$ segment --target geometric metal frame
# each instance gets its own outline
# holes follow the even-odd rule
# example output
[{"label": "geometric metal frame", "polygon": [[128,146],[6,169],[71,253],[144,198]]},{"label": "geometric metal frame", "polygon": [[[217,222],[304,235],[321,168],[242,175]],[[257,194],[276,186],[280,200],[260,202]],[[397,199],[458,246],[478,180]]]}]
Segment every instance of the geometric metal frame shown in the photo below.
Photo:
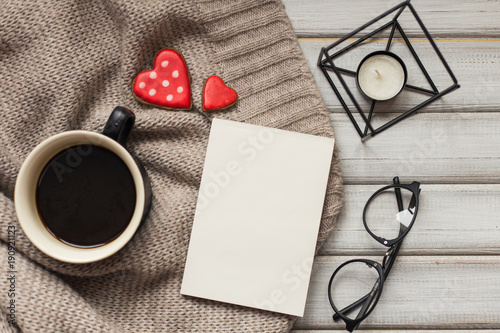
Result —
[{"label": "geometric metal frame", "polygon": [[[393,125],[406,118],[420,109],[441,97],[460,87],[456,78],[440,51],[409,0],[407,0],[388,10],[367,23],[328,46],[321,49],[317,64],[320,68],[353,124],[358,133],[363,141],[383,131]],[[391,26],[391,30],[385,50],[389,51],[395,31],[398,30],[430,85],[431,89],[427,89],[407,84],[405,85],[405,89],[415,90],[431,96],[421,103],[412,107],[400,115],[377,128],[373,128],[371,122],[376,103],[373,99],[367,116],[364,112],[348,87],[341,73],[356,76],[357,72],[336,66],[333,60],[344,53],[359,45],[364,41]],[[439,91],[425,67],[418,56],[405,32],[398,21],[399,16],[407,8],[410,10],[453,82],[451,86]],[[371,32],[363,36],[347,46],[332,54],[329,53],[333,48],[380,20],[392,13],[396,13],[392,20]],[[355,108],[365,123],[363,131],[355,119],[349,107],[335,84],[328,73],[328,71],[333,71],[338,78],[342,86],[353,103]]]}]

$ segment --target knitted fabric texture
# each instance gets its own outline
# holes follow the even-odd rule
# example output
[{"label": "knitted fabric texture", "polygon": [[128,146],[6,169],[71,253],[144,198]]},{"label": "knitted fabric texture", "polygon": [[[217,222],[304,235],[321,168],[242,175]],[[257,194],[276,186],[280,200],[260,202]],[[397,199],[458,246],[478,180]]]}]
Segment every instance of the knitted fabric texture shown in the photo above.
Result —
[{"label": "knitted fabric texture", "polygon": [[[297,42],[281,2],[233,0],[185,1],[165,0],[139,1],[111,0],[76,0],[12,1],[2,1],[0,16],[0,217],[1,229],[0,332],[196,332],[213,331],[236,332],[286,332],[293,324],[295,317],[180,295],[180,289],[210,127],[210,123],[196,111],[201,110],[201,91],[205,80],[211,75],[218,75],[240,94],[238,103],[228,110],[209,113],[209,117],[222,118],[333,138],[333,131],[327,113]],[[13,199],[16,177],[22,163],[31,150],[44,139],[64,131],[79,129],[100,132],[113,108],[118,105],[127,107],[136,113],[136,124],[128,143],[128,149],[141,160],[151,179],[154,198],[149,216],[133,238],[121,251],[103,261],[80,265],[60,262],[41,253],[23,234],[15,213]],[[139,72],[151,68],[154,55],[163,47],[174,47],[184,54],[192,79],[193,111],[168,111],[141,104],[131,94],[131,83]],[[338,153],[335,149],[317,247],[323,242],[331,230],[342,205],[342,185]],[[8,324],[8,226],[16,227],[16,325]]]}]

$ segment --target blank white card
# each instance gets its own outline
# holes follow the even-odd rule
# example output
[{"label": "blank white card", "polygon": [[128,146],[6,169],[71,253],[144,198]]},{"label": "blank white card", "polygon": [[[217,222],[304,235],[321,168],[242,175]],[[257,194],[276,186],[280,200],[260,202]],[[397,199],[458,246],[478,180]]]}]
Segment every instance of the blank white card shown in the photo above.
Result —
[{"label": "blank white card", "polygon": [[214,119],[212,124],[181,290],[181,294],[298,316],[303,316],[333,151],[334,139],[327,138],[219,119]]}]

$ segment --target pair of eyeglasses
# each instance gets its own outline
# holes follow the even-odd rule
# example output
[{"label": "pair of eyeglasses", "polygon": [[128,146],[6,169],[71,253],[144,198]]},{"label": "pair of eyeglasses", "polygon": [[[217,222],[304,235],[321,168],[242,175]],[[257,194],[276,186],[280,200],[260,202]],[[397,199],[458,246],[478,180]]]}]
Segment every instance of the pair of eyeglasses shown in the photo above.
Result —
[{"label": "pair of eyeglasses", "polygon": [[330,279],[328,286],[328,295],[330,303],[334,311],[333,320],[337,322],[340,318],[345,322],[347,331],[352,332],[359,327],[360,323],[370,315],[380,298],[384,283],[388,276],[395,261],[403,240],[411,229],[416,219],[419,205],[420,183],[414,182],[408,185],[400,184],[398,177],[394,177],[392,185],[386,186],[376,191],[368,200],[364,208],[363,215],[364,226],[368,233],[377,241],[388,248],[381,264],[375,261],[367,259],[356,259],[345,262],[336,269]]}]

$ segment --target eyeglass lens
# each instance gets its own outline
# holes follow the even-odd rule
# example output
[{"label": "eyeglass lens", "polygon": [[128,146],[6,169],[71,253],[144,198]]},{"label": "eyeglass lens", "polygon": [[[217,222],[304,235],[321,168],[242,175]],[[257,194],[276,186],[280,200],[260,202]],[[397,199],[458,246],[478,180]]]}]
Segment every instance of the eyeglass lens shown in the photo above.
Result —
[{"label": "eyeglass lens", "polygon": [[[397,238],[400,234],[400,228],[406,229],[414,220],[415,204],[413,193],[409,190],[403,187],[390,188],[380,192],[370,201],[366,209],[365,218],[366,224],[372,233],[379,237],[390,240]],[[399,210],[396,193],[398,189],[401,193],[401,197],[403,205],[403,210]]]},{"label": "eyeglass lens", "polygon": [[[340,311],[368,295],[378,288],[380,279],[378,271],[374,267],[363,262],[352,262],[340,268],[331,283],[331,289],[332,301],[336,308]],[[375,295],[369,302],[360,304],[357,308],[343,314],[348,318],[353,320],[358,319],[369,313],[376,303],[375,299],[379,296]]]}]

